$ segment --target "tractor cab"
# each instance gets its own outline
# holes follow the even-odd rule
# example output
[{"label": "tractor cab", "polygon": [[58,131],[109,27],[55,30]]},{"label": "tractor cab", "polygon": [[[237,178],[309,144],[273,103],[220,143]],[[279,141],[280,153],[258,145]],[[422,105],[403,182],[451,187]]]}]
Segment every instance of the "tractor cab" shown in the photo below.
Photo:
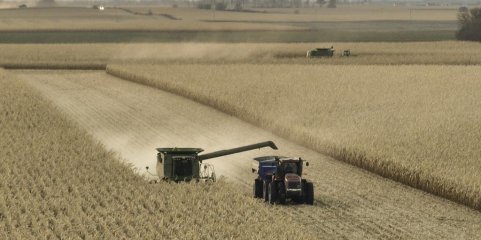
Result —
[{"label": "tractor cab", "polygon": [[[299,176],[302,176],[303,166],[303,162],[305,161],[300,158],[290,158],[280,157],[275,159],[279,162],[278,163],[276,174],[276,178],[283,178],[287,174],[295,174]],[[306,162],[306,166],[310,165],[308,164],[310,163]]]},{"label": "tractor cab", "polygon": [[[285,174],[291,173],[296,175],[302,176],[303,168],[303,164],[304,160],[300,158],[296,158],[277,156],[265,156],[261,157],[254,158],[255,161],[252,166],[252,172],[258,174],[259,179],[265,180],[271,178],[274,174],[278,178],[283,178]],[[306,167],[310,163],[306,162]]]}]

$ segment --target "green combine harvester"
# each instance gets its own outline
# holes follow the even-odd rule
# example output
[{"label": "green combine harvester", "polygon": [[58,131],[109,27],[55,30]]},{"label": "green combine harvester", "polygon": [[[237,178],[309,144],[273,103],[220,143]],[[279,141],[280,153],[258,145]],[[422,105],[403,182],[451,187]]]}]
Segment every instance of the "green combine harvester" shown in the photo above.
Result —
[{"label": "green combine harvester", "polygon": [[215,171],[212,165],[207,163],[202,162],[214,158],[262,148],[267,147],[277,150],[277,146],[271,141],[262,142],[254,144],[231,149],[223,150],[206,154],[198,155],[204,150],[200,148],[157,148],[157,175],[161,180],[178,182],[195,180],[198,181],[202,180],[205,181],[216,181]]},{"label": "green combine harvester", "polygon": [[332,48],[317,48],[307,51],[307,58],[314,58],[329,57],[333,57],[334,55],[335,49],[334,51],[333,46],[330,47]]}]

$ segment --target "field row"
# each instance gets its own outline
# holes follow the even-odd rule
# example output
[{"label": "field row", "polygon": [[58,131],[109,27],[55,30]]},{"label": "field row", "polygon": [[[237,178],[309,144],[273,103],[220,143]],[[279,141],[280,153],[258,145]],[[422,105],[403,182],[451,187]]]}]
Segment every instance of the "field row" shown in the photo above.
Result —
[{"label": "field row", "polygon": [[331,156],[407,184],[462,203],[481,210],[480,166],[478,158],[481,154],[478,144],[481,138],[479,102],[481,85],[477,79],[481,73],[478,67],[459,66],[347,66],[262,65],[244,64],[227,65],[179,64],[152,65],[109,65],[107,71],[113,75],[176,93],[196,100],[273,131],[280,135]]},{"label": "field row", "polygon": [[[401,64],[472,65],[481,63],[481,51],[478,43],[466,42],[448,42],[392,43],[333,43],[261,44],[248,43],[238,44],[204,43],[125,44],[6,44],[0,45],[0,66],[11,67],[21,67],[35,68],[35,66],[46,68],[86,68],[90,67],[97,69],[109,63],[163,63],[167,62],[190,63],[214,63],[218,64],[231,63],[247,63],[266,64],[275,63],[317,65],[321,64],[352,65],[388,65]],[[335,57],[327,59],[305,59],[306,50],[318,47],[332,47],[336,48]],[[351,57],[339,57],[340,51],[350,49],[352,53]]]}]

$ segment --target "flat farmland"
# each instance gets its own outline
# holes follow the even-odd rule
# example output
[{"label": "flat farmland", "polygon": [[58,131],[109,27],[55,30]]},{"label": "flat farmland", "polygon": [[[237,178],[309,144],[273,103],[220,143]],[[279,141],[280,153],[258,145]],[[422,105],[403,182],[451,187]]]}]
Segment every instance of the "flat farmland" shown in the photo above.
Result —
[{"label": "flat farmland", "polygon": [[319,8],[254,8],[248,9],[252,12],[220,11],[201,10],[193,8],[150,7],[127,7],[130,9],[140,12],[146,12],[150,10],[154,13],[166,13],[182,19],[192,20],[246,21],[253,22],[316,22],[325,21],[329,22],[344,21],[378,21],[382,20],[391,21],[456,21],[457,8],[453,7],[449,8],[423,7],[394,7],[386,5],[380,6],[339,5],[337,9]]},{"label": "flat farmland", "polygon": [[[456,27],[456,9],[448,9],[365,8],[347,7],[336,9],[299,9],[298,13],[281,11],[277,9],[266,9],[259,11],[244,12],[226,11],[213,11],[189,8],[127,7],[108,6],[104,12],[85,7],[66,7],[11,9],[0,9],[0,43],[78,43],[113,42],[269,42],[287,42],[374,41],[379,42],[428,41],[453,40]],[[382,14],[371,14],[381,10]]]},{"label": "flat farmland", "polygon": [[[215,64],[238,63],[273,64],[339,65],[392,65],[396,64],[407,65],[417,64],[430,65],[474,65],[481,64],[481,48],[479,43],[467,42],[441,41],[443,42],[389,43],[340,43],[336,42],[322,43],[214,43],[133,43],[101,44],[97,43],[87,44],[0,44],[0,66],[11,68],[84,68],[103,69],[109,63],[173,63],[202,63]],[[337,51],[335,58],[325,59],[307,59],[305,55],[307,50],[318,47],[329,47],[334,46]],[[353,56],[348,58],[340,58],[338,53],[344,49],[350,49]]]},{"label": "flat farmland", "polygon": [[479,85],[477,78],[481,73],[477,66],[346,66],[262,65],[241,64],[216,66],[199,64],[187,65],[112,65],[106,70],[111,74],[179,94],[211,106],[272,131],[282,136],[343,161],[359,166],[384,176],[479,209],[481,205],[479,152],[478,143],[481,138],[479,126]]},{"label": "flat farmland", "polygon": [[160,31],[173,30],[177,31],[200,30],[210,31],[229,30],[294,30],[301,28],[262,23],[241,23],[234,26],[221,23],[207,23],[200,21],[185,19],[174,20],[162,15],[153,15],[149,16],[132,14],[120,8],[108,8],[104,11],[101,11],[85,7],[54,7],[50,8],[3,9],[0,9],[0,30],[4,34],[17,31],[29,32],[60,31],[91,31],[95,32],[106,31]]},{"label": "flat farmland", "polygon": [[[92,8],[93,2],[58,2],[55,7],[36,8],[31,2],[25,9],[0,1],[0,239],[31,239],[40,236],[50,239],[412,239],[478,239],[481,234],[481,171],[479,143],[481,139],[480,83],[481,47],[479,42],[454,41],[457,28],[457,7],[393,6],[376,3],[359,5],[339,3],[335,9],[304,3],[298,8],[269,8],[264,0],[248,3],[242,11],[218,11],[197,9],[192,2],[179,3],[176,7],[154,3],[105,3],[103,12]],[[314,205],[269,204],[252,196],[252,185],[256,176],[251,172],[252,158],[267,155],[302,157],[310,162],[302,177],[314,182]],[[269,140],[275,141],[280,150],[262,149],[210,160],[220,180],[215,183],[151,183],[156,177],[146,171],[156,169],[156,147],[201,147],[206,153]],[[306,50],[332,47],[336,50],[332,58],[306,59]],[[350,49],[349,58],[340,54]]]},{"label": "flat farmland", "polygon": [[[111,29],[126,29],[133,28],[166,30],[171,29],[182,30],[174,27],[181,27],[185,30],[201,26],[221,26],[211,23],[216,21],[220,23],[224,22],[225,29],[241,30],[243,25],[245,30],[256,28],[256,24],[260,26],[264,23],[270,23],[269,27],[281,26],[287,23],[357,22],[373,23],[378,22],[404,22],[406,27],[413,27],[419,22],[430,22],[434,23],[451,22],[456,22],[457,8],[436,9],[430,8],[415,8],[382,6],[374,7],[345,6],[336,9],[316,8],[299,8],[295,14],[294,9],[281,9],[263,8],[249,12],[223,11],[212,11],[193,8],[145,7],[107,7],[105,11],[99,11],[91,8],[83,7],[39,8],[15,9],[0,9],[0,29],[4,30],[35,29],[102,29],[106,28]],[[225,24],[229,22],[236,22],[236,24]],[[347,30],[356,30],[354,27]],[[149,10],[153,15],[148,15]],[[374,26],[370,29],[374,29],[378,26]],[[142,22],[146,24],[138,25]]]},{"label": "flat farmland", "polygon": [[[14,73],[21,79],[37,90],[70,119],[110,149],[119,154],[126,161],[140,167],[153,163],[153,147],[175,144],[184,146],[203,147],[208,151],[227,148],[267,139],[274,140],[280,147],[279,152],[264,151],[233,156],[212,161],[218,171],[227,177],[228,181],[236,185],[240,194],[250,199],[253,177],[250,172],[250,158],[262,154],[279,154],[296,155],[300,154],[311,162],[306,176],[315,182],[316,190],[316,202],[314,206],[293,206],[278,208],[272,208],[257,200],[257,208],[271,211],[270,218],[281,219],[288,217],[299,223],[306,239],[333,238],[365,239],[406,238],[414,239],[433,238],[441,239],[460,238],[471,239],[479,234],[477,225],[481,220],[478,212],[445,200],[379,177],[370,173],[342,163],[291,142],[206,106],[160,90],[112,77],[102,72],[66,71],[23,71]],[[273,238],[279,237],[278,232],[269,236]],[[195,191],[195,187],[189,187],[190,191]]]}]

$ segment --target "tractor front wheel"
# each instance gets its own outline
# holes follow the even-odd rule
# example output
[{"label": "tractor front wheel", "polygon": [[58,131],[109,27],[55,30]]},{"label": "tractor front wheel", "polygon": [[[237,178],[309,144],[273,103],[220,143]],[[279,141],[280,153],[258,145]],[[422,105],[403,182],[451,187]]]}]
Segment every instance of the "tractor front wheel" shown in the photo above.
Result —
[{"label": "tractor front wheel", "polygon": [[306,184],[306,188],[305,203],[309,205],[313,205],[314,201],[314,192],[313,183],[311,182],[307,182]]}]

